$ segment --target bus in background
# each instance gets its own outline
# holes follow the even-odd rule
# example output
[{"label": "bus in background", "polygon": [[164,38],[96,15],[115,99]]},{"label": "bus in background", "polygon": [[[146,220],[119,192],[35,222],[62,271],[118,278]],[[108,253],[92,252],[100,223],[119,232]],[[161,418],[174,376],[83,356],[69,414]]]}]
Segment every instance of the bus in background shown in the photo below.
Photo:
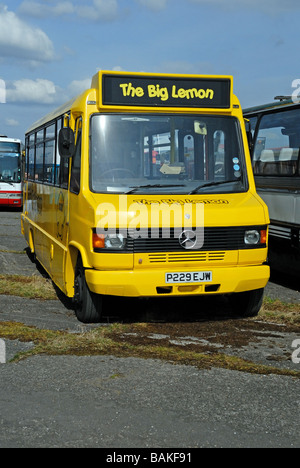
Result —
[{"label": "bus in background", "polygon": [[[256,193],[242,110],[232,88],[232,76],[170,75],[101,71],[94,76],[89,89],[31,126],[26,133],[26,163],[22,228],[26,241],[54,282],[67,297],[73,297],[77,319],[83,322],[100,322],[104,305],[103,296],[152,297],[176,297],[226,295],[234,311],[241,316],[257,315],[262,302],[264,288],[269,278],[269,267],[266,263],[269,216],[266,205]],[[183,320],[188,311],[181,312]]]},{"label": "bus in background", "polygon": [[0,206],[13,207],[22,208],[22,175],[23,169],[22,146],[21,140],[17,139],[9,138],[5,136],[0,136]]},{"label": "bus in background", "polygon": [[250,108],[244,110],[244,117],[249,120],[251,129],[251,155],[257,190],[268,206],[270,215],[269,242],[269,261],[272,270],[298,276],[300,272],[300,160],[299,156],[300,140],[300,104],[292,101],[291,96],[276,96],[273,103]]}]

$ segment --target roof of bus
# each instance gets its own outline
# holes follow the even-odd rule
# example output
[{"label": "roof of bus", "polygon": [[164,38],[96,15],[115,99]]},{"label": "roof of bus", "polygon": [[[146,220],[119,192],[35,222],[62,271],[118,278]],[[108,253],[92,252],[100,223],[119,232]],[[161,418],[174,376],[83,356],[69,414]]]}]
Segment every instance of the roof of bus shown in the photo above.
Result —
[{"label": "roof of bus", "polygon": [[261,105],[243,109],[243,113],[246,114],[256,113],[262,111],[267,110],[271,110],[277,108],[281,108],[287,106],[293,106],[299,103],[294,102],[290,97],[285,98],[285,97],[280,98],[279,96],[279,100],[274,102]]},{"label": "roof of bus", "polygon": [[21,143],[21,140],[19,139],[11,138],[4,136],[0,136],[0,141],[3,142],[7,142],[12,143],[10,142],[17,143]]}]

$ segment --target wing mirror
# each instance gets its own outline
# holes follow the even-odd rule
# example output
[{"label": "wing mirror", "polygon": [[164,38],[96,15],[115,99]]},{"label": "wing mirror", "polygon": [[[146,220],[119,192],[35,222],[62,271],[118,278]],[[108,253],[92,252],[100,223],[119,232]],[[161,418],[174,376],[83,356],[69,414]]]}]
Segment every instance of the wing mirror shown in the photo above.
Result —
[{"label": "wing mirror", "polygon": [[73,130],[68,127],[64,127],[59,131],[58,146],[61,157],[73,157],[75,150],[75,138]]}]

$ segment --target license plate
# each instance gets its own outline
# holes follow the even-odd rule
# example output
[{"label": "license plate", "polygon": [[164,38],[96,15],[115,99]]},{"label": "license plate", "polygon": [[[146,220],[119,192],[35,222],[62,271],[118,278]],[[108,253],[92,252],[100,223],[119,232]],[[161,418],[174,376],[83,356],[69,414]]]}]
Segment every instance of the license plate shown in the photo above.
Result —
[{"label": "license plate", "polygon": [[165,282],[168,283],[195,283],[212,282],[212,272],[210,271],[199,271],[195,272],[183,272],[169,273],[165,273]]}]

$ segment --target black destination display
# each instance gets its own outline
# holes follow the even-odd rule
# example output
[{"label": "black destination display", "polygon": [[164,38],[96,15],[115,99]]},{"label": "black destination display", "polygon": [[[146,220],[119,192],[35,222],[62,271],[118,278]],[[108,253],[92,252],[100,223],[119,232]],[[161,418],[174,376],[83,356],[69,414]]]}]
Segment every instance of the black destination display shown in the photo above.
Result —
[{"label": "black destination display", "polygon": [[102,76],[102,104],[112,106],[142,106],[165,107],[187,107],[210,108],[230,108],[231,86],[231,78],[190,78],[164,77],[128,75],[111,75],[107,74]]}]

